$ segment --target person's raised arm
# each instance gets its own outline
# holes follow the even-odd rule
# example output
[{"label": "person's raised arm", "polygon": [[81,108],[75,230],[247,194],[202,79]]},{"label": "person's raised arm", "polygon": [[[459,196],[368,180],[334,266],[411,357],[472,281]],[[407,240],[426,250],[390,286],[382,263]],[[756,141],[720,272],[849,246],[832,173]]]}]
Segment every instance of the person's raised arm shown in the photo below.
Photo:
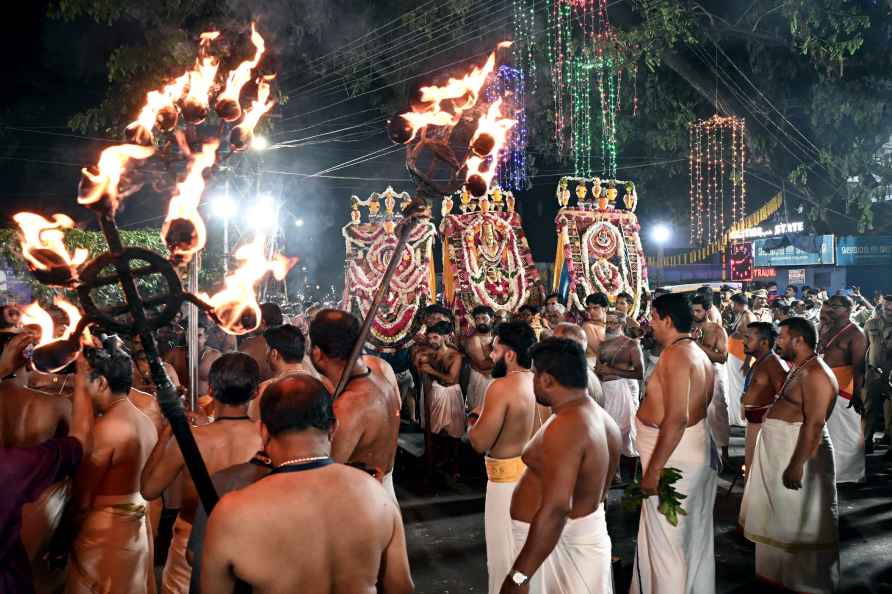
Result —
[{"label": "person's raised arm", "polygon": [[663,397],[664,416],[659,428],[658,438],[652,456],[641,480],[641,488],[644,493],[650,495],[656,494],[662,470],[684,435],[689,419],[689,407],[691,384],[691,365],[685,353],[675,350],[664,351],[658,369],[654,372],[658,374]]},{"label": "person's raised arm", "polygon": [[[542,459],[546,461],[542,466],[542,495],[540,507],[532,519],[527,538],[511,570],[518,571],[527,576],[533,576],[558,543],[562,531],[572,509],[572,500],[583,454],[574,436],[573,427],[564,427],[559,421],[552,423],[544,435],[542,443],[543,453]],[[516,587],[508,574],[502,588],[503,593],[516,591]]]},{"label": "person's raised arm", "polygon": [[800,427],[797,443],[790,461],[782,476],[782,482],[788,489],[797,490],[802,487],[802,479],[804,464],[813,456],[821,441],[823,431],[831,405],[834,401],[838,391],[838,387],[831,374],[820,367],[814,367],[804,379],[802,389],[802,401],[803,421]]},{"label": "person's raised arm", "polygon": [[182,454],[176,441],[173,436],[171,427],[168,423],[164,428],[144,467],[141,477],[141,495],[148,500],[157,499],[176,479],[184,465]]},{"label": "person's raised arm", "polygon": [[393,519],[393,534],[391,540],[382,556],[377,589],[378,594],[408,594],[414,591],[414,585],[411,575],[407,552],[405,535],[401,515],[395,505],[390,505]]},{"label": "person's raised arm", "polygon": [[92,445],[92,433],[94,421],[94,413],[92,401],[87,389],[89,370],[89,365],[84,356],[80,355],[77,359],[72,400],[72,409],[69,436],[75,438],[82,444],[85,458],[89,455]]},{"label": "person's raised arm", "polygon": [[508,407],[502,389],[497,385],[490,385],[485,396],[478,420],[468,430],[468,438],[471,445],[477,453],[486,453],[493,447],[502,429]]}]

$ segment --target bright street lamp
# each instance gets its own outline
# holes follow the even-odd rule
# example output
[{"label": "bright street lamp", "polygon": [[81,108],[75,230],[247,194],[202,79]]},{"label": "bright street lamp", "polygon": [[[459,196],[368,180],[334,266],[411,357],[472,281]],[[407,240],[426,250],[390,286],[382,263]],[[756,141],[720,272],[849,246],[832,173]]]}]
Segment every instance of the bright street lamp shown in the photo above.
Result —
[{"label": "bright street lamp", "polygon": [[213,198],[210,203],[213,215],[223,219],[228,220],[236,216],[238,211],[238,205],[227,193]]},{"label": "bright street lamp", "polygon": [[672,233],[671,228],[667,225],[663,223],[659,223],[651,229],[651,238],[657,245],[657,250],[658,254],[657,261],[658,277],[658,286],[662,285],[664,281],[664,245],[671,239]]},{"label": "bright street lamp", "polygon": [[265,136],[259,135],[255,135],[251,143],[251,147],[253,150],[260,151],[266,150],[269,146],[269,141]]},{"label": "bright street lamp", "polygon": [[304,224],[304,220],[301,218],[299,218],[295,220],[295,226],[300,227],[302,227]]},{"label": "bright street lamp", "polygon": [[251,208],[248,214],[249,223],[258,231],[271,230],[276,228],[278,216],[278,206],[273,198],[268,195],[262,195],[257,198],[255,203]]}]

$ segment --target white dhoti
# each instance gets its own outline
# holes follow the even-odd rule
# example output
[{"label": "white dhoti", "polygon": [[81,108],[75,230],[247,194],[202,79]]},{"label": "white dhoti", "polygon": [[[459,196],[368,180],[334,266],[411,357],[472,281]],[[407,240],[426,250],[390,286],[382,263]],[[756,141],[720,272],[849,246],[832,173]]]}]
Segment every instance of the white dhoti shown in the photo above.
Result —
[{"label": "white dhoti", "polygon": [[161,594],[188,594],[190,586],[192,568],[186,558],[186,553],[189,537],[191,533],[192,525],[178,516],[174,524],[172,537],[162,575]]},{"label": "white dhoti", "polygon": [[[611,565],[611,542],[606,526],[604,505],[602,504],[597,510],[585,517],[567,520],[561,533],[558,543],[540,567],[529,580],[529,594],[613,594],[613,583]],[[528,537],[530,525],[524,522],[512,520],[515,548],[519,552]]]},{"label": "white dhoti", "polygon": [[[682,503],[687,515],[678,515],[678,525],[673,527],[658,510],[659,502],[657,496],[644,499],[641,512],[635,564],[630,594],[709,594],[715,592],[715,573],[713,516],[717,482],[716,456],[705,420],[686,430],[665,466],[680,470],[683,476],[674,486],[677,491],[687,496]],[[637,421],[638,448],[643,469],[647,469],[659,435],[659,430]]]},{"label": "white dhoti", "polygon": [[148,594],[153,568],[153,557],[150,545],[147,502],[137,493],[128,495],[96,497],[91,510],[87,513],[72,547],[68,574],[65,590],[66,594],[91,594],[99,592],[138,594]]},{"label": "white dhoti", "polygon": [[71,495],[71,479],[66,479],[49,486],[36,501],[26,504],[22,509],[21,540],[31,562],[32,580],[36,592],[49,592],[59,590],[65,581],[64,567],[59,567],[45,558],[53,537],[58,528]]},{"label": "white dhoti", "polygon": [[745,517],[744,535],[756,545],[756,573],[759,578],[794,591],[819,593],[835,591],[839,578],[839,556],[837,526],[838,511],[834,472],[833,449],[828,430],[824,429],[822,439],[814,456],[804,464],[801,490],[790,490],[783,485],[782,476],[794,452],[802,423],[791,423],[775,419],[766,419],[762,425],[744,494],[743,505]]},{"label": "white dhoti", "polygon": [[451,437],[460,438],[464,435],[466,426],[465,405],[460,385],[444,386],[432,380],[430,394],[430,411],[431,417],[430,421],[431,431],[434,434],[445,432]]},{"label": "white dhoti", "polygon": [[516,554],[510,510],[512,495],[525,467],[520,457],[507,459],[494,459],[486,456],[485,461],[488,479],[486,491],[484,518],[489,594],[498,594],[505,578],[510,571],[516,558]]},{"label": "white dhoti", "polygon": [[725,365],[727,382],[726,385],[725,395],[728,407],[729,424],[735,426],[744,426],[746,422],[743,413],[742,397],[744,392],[745,374],[742,368],[744,361],[736,356],[729,353],[728,359]]},{"label": "white dhoti", "polygon": [[467,405],[469,410],[474,410],[482,405],[485,397],[486,392],[493,379],[489,376],[471,368],[470,371],[467,390]]},{"label": "white dhoti", "polygon": [[857,483],[865,481],[865,462],[864,439],[860,415],[852,408],[848,408],[851,401],[842,396],[837,396],[834,409],[826,424],[833,447],[833,451],[837,483]]},{"label": "white dhoti", "polygon": [[631,388],[631,380],[621,379],[601,383],[604,396],[604,409],[616,423],[621,431],[622,441],[622,455],[629,457],[638,457],[638,451],[636,445],[636,416],[639,404],[638,400]]},{"label": "white dhoti", "polygon": [[399,505],[395,492],[393,476],[393,470],[392,470],[383,476],[381,483],[385,490],[392,499],[395,504]]},{"label": "white dhoti", "polygon": [[716,446],[723,448],[728,446],[730,441],[730,417],[727,386],[727,370],[725,364],[713,363],[714,373],[715,378],[713,395],[707,411],[707,420]]}]

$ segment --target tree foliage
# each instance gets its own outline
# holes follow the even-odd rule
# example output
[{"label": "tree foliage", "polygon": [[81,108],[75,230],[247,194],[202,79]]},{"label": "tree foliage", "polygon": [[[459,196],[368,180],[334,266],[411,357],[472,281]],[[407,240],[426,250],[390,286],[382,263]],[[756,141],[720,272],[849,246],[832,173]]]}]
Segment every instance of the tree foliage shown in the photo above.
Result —
[{"label": "tree foliage", "polygon": [[[817,230],[839,232],[889,228],[889,203],[883,201],[892,186],[892,164],[881,150],[892,134],[892,51],[892,17],[889,3],[864,0],[759,0],[734,4],[719,0],[632,0],[610,5],[610,18],[641,64],[638,83],[641,111],[636,118],[625,112],[619,121],[620,167],[638,182],[644,196],[658,194],[682,220],[687,204],[687,123],[721,110],[748,118],[751,187],[761,185],[765,195],[753,197],[756,203],[783,187],[789,204],[800,205]],[[243,32],[249,19],[256,17],[275,50],[280,82],[281,99],[300,103],[320,100],[312,81],[324,76],[332,95],[365,99],[354,108],[378,107],[384,115],[403,105],[417,80],[402,80],[483,51],[511,30],[510,22],[482,15],[479,1],[445,0],[422,11],[411,1],[271,0],[260,9],[248,0],[209,1],[57,0],[52,13],[61,18],[86,17],[135,30],[132,43],[114,52],[108,61],[109,89],[103,104],[72,119],[71,125],[80,130],[117,130],[136,114],[145,92],[191,63],[197,34],[208,27]],[[544,41],[544,9],[537,3],[537,94],[527,103],[535,167],[561,166],[565,157],[554,153],[551,95]],[[419,52],[386,52],[386,42],[360,43],[371,30],[396,23],[404,24]]]}]

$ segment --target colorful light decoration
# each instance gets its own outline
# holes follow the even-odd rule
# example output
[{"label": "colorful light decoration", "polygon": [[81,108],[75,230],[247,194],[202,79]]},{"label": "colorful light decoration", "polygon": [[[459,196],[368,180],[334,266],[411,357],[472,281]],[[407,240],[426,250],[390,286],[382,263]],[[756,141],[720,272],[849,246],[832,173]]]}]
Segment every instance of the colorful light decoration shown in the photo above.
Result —
[{"label": "colorful light decoration", "polygon": [[522,72],[526,81],[525,90],[530,95],[535,95],[537,82],[536,53],[535,6],[535,0],[513,0],[513,20],[514,30],[512,52],[514,66]]},{"label": "colorful light decoration", "polygon": [[527,119],[525,113],[525,76],[523,70],[504,65],[499,68],[493,81],[485,92],[487,102],[494,102],[499,99],[503,99],[502,114],[517,123],[508,132],[505,146],[499,154],[499,161],[497,165],[498,186],[505,189],[516,190],[525,190],[530,188],[528,173],[526,150],[528,143]]},{"label": "colorful light decoration", "polygon": [[[633,82],[632,113],[636,116],[638,108],[637,85],[637,65],[630,58],[637,53],[637,48],[621,40],[609,23],[606,0],[551,0],[546,30],[548,46],[547,55],[551,69],[555,118],[555,139],[559,152],[573,157],[576,176],[593,176],[594,121],[600,121],[602,167],[601,174],[609,178],[616,178],[618,153],[617,138],[617,114],[620,108],[622,72],[627,69]],[[597,118],[592,114],[595,100],[600,108],[601,117]]]},{"label": "colorful light decoration", "polygon": [[745,134],[745,120],[734,116],[723,117],[717,114],[706,120],[699,120],[689,125],[690,155],[689,159],[690,241],[693,248],[718,241],[728,228],[741,223],[746,213],[745,161],[746,157]]}]

